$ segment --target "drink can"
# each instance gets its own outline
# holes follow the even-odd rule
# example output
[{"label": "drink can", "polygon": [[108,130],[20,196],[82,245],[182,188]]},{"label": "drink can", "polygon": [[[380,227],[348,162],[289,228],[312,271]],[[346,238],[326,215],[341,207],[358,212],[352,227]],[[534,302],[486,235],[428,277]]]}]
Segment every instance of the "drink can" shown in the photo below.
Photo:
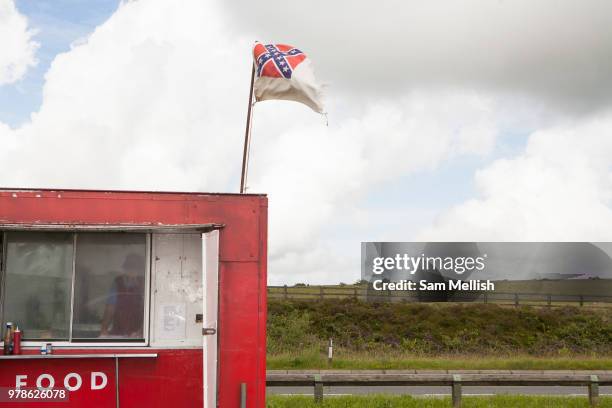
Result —
[{"label": "drink can", "polygon": [[48,355],[53,353],[53,348],[51,343],[47,343],[46,346],[46,354],[48,354]]}]

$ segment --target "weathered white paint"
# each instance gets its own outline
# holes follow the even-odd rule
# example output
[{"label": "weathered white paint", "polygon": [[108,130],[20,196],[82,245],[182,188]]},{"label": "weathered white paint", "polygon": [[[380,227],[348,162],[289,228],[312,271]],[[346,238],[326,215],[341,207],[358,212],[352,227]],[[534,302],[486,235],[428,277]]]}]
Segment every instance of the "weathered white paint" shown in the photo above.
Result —
[{"label": "weathered white paint", "polygon": [[[201,347],[201,323],[196,323],[196,314],[203,314],[202,255],[202,241],[201,234],[165,234],[153,234],[152,298],[153,306],[151,342],[151,346],[167,348],[178,347],[183,348],[187,346]],[[183,319],[182,324],[173,330],[164,329],[167,311],[173,309],[181,312],[184,316],[174,315],[174,319]]]}]

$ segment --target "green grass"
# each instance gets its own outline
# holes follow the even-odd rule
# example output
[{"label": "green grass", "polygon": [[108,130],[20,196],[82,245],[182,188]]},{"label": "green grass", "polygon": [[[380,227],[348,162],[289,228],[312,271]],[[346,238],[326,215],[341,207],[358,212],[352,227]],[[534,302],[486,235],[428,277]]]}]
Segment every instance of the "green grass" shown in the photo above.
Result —
[{"label": "green grass", "polygon": [[612,356],[612,309],[594,311],[576,307],[541,308],[525,306],[511,308],[490,304],[459,304],[447,305],[412,303],[368,303],[355,300],[301,301],[270,301],[268,309],[268,355],[274,355],[312,349],[322,352],[328,339],[333,338],[336,346],[347,351],[380,356],[400,354],[422,357],[434,357],[447,355],[466,356],[503,356],[522,355],[556,357],[582,356],[587,355]]},{"label": "green grass", "polygon": [[[446,408],[451,407],[450,397],[442,398],[433,398],[402,396],[378,396],[352,396],[330,397],[325,398],[322,404],[315,404],[311,396],[268,396],[267,401],[267,408]],[[464,397],[462,401],[462,408],[555,408],[561,407],[568,408],[589,407],[588,399],[584,397],[522,396],[494,396],[492,397]],[[601,397],[598,408],[612,407],[612,398],[606,397]]]},{"label": "green grass", "polygon": [[330,366],[325,355],[312,352],[305,352],[300,354],[290,353],[275,355],[267,355],[267,368],[279,370],[304,369],[345,369],[349,370],[372,369],[423,369],[442,370],[461,369],[484,370],[608,370],[612,365],[612,356],[604,357],[582,356],[551,358],[541,358],[530,356],[511,356],[499,357],[465,356],[420,357],[396,355],[372,354],[355,354],[342,357],[338,356],[334,358],[333,362]]},{"label": "green grass", "polygon": [[[268,320],[268,369],[530,369],[583,370],[606,369],[612,367],[612,309],[588,310],[577,307],[565,307],[552,309],[531,307],[507,308],[498,305],[416,304],[368,303],[355,300],[337,300],[333,301],[270,301]],[[329,338],[334,338],[334,363],[328,367],[326,345]]]}]

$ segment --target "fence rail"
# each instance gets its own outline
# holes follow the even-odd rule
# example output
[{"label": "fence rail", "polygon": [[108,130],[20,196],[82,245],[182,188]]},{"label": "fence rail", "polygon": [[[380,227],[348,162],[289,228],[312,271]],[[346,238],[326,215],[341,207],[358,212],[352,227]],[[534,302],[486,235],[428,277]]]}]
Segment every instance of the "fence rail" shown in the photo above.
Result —
[{"label": "fence rail", "polygon": [[345,287],[339,286],[335,287],[317,286],[299,286],[295,287],[283,286],[268,286],[268,299],[298,300],[355,299],[365,301],[392,302],[445,301],[454,302],[491,303],[519,306],[519,305],[539,305],[554,306],[574,304],[581,306],[587,305],[592,306],[600,304],[606,305],[612,303],[612,296],[596,295],[565,295],[542,293],[488,292],[478,292],[462,291],[448,294],[442,299],[429,292],[381,291],[376,291],[365,287],[349,286]]},{"label": "fence rail", "polygon": [[542,374],[521,373],[517,374],[358,374],[340,373],[318,374],[267,373],[266,386],[281,387],[314,387],[314,401],[319,403],[324,399],[323,386],[451,386],[451,394],[454,408],[461,407],[462,386],[588,386],[588,393],[591,406],[597,406],[599,395],[599,386],[605,386],[612,385],[612,374],[596,375],[556,374],[552,373]]}]

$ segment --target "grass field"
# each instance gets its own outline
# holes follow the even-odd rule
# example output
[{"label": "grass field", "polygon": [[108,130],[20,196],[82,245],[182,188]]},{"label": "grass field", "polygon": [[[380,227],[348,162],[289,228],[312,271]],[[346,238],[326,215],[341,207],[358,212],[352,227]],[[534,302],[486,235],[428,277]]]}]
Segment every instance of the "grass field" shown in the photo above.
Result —
[{"label": "grass field", "polygon": [[612,309],[588,310],[577,307],[566,307],[553,309],[530,307],[507,308],[498,305],[470,304],[370,303],[347,299],[311,302],[307,301],[268,301],[268,354],[274,355],[318,348],[323,352],[325,343],[331,338],[339,349],[355,352],[390,355],[400,353],[407,355],[428,357],[446,355],[493,356],[522,355],[560,357],[580,355],[612,356]]},{"label": "grass field", "polygon": [[[311,396],[269,396],[267,400],[267,408],[446,408],[451,407],[450,398],[433,398],[402,396],[353,396],[331,397],[325,398],[322,404],[315,404]],[[463,397],[462,402],[462,408],[576,408],[589,407],[588,399],[584,397],[558,397],[536,396],[496,396],[492,397]],[[612,407],[612,398],[606,397],[601,397],[598,408]]]},{"label": "grass field", "polygon": [[[525,306],[510,308],[494,305],[387,303],[370,303],[348,299],[320,301],[270,301],[268,320],[268,368],[273,369],[557,369],[610,369],[612,365],[612,309],[590,310],[578,307],[567,307],[552,309]],[[331,337],[334,341],[334,362],[328,367],[326,344]]]},{"label": "grass field", "polygon": [[332,364],[328,364],[327,356],[321,353],[312,352],[290,353],[275,355],[267,355],[267,369],[287,370],[294,369],[345,369],[349,370],[372,369],[421,369],[444,370],[461,369],[484,370],[612,370],[612,356],[576,356],[569,358],[541,358],[530,356],[485,357],[481,356],[452,356],[418,357],[404,355],[356,353],[344,355],[340,354],[335,357]]}]

